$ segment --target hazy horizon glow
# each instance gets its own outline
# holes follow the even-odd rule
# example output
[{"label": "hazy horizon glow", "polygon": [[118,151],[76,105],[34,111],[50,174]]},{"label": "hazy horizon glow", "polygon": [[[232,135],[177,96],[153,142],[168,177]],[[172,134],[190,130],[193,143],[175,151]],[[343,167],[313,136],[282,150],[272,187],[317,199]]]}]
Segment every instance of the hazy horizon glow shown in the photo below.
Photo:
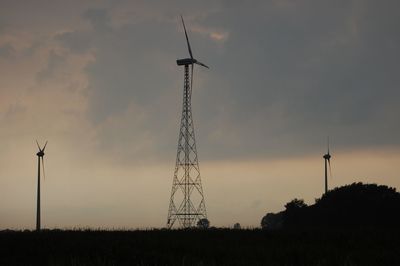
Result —
[{"label": "hazy horizon glow", "polygon": [[258,226],[263,214],[282,210],[285,203],[297,196],[311,205],[323,192],[323,159],[328,135],[331,139],[333,177],[330,181],[330,188],[355,182],[378,183],[400,188],[398,165],[400,161],[400,105],[399,74],[400,44],[398,8],[400,4],[393,1],[354,1],[310,3],[286,0],[255,1],[250,4],[238,1],[169,2],[155,1],[52,1],[42,0],[23,3],[5,0],[0,3],[0,110],[0,228],[33,228],[35,220],[36,178],[36,140],[49,142],[45,156],[46,179],[43,183],[42,224],[48,228],[98,227],[107,228],[139,228],[164,227],[166,220],[174,167],[182,98],[183,72],[174,60],[188,56],[179,19],[181,13],[185,18],[195,57],[210,66],[210,70],[196,68],[192,103],[200,167],[208,215],[213,226],[232,226],[236,221],[245,226]]}]

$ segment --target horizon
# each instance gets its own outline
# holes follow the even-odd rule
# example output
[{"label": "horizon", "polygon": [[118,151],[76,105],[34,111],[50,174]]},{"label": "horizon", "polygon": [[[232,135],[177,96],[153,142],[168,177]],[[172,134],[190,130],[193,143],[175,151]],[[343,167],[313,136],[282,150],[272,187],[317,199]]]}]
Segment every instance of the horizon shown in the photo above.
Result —
[{"label": "horizon", "polygon": [[332,175],[327,182],[330,189],[355,182],[372,183],[400,188],[397,164],[400,160],[400,123],[397,116],[400,112],[398,62],[400,55],[400,38],[397,31],[400,20],[396,13],[400,3],[365,1],[302,3],[287,0],[255,1],[251,4],[225,1],[150,3],[122,0],[117,2],[107,0],[70,2],[41,0],[22,4],[5,0],[0,3],[0,69],[3,74],[0,80],[0,136],[3,144],[0,150],[0,229],[31,229],[35,228],[37,167],[36,138],[41,146],[48,141],[44,158],[46,177],[41,186],[42,228],[161,228],[166,226],[176,155],[183,91],[183,68],[176,65],[176,59],[188,57],[185,37],[179,16],[183,15],[195,58],[209,65],[210,69],[195,67],[192,104],[198,156],[206,207],[211,226],[231,227],[238,222],[244,227],[258,227],[265,213],[283,210],[286,203],[295,198],[303,199],[310,205],[324,193],[324,155],[327,151],[326,138],[330,140]]}]

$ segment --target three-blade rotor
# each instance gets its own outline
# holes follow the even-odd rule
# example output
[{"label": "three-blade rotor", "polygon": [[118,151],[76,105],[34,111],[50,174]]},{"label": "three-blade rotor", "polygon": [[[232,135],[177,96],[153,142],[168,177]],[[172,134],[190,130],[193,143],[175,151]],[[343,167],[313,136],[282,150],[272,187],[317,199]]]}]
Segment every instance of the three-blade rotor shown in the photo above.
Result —
[{"label": "three-blade rotor", "polygon": [[45,171],[44,162],[44,158],[43,158],[45,154],[44,152],[46,148],[48,142],[47,140],[45,144],[42,149],[36,139],[37,148],[38,146],[39,152],[37,154],[38,158],[39,156],[39,161],[41,158],[42,163],[43,177],[45,180]]},{"label": "three-blade rotor", "polygon": [[331,157],[330,152],[330,147],[329,138],[328,136],[327,143],[327,151],[326,158],[328,163],[329,171],[329,175],[332,179],[331,163],[330,162]]},{"label": "three-blade rotor", "polygon": [[39,157],[39,153],[42,154],[43,154],[43,155],[40,156],[43,157],[44,156],[44,153],[45,149],[47,145],[48,141],[46,141],[45,146],[44,144],[43,148],[41,148],[37,140],[36,139],[36,143],[39,150],[38,155]]},{"label": "three-blade rotor", "polygon": [[197,64],[204,67],[209,68],[208,66],[203,63],[200,62],[196,60],[193,56],[193,55],[190,43],[187,32],[185,24],[183,17],[182,15],[181,18],[181,19],[185,34],[187,44],[188,48],[188,51],[190,56],[190,60],[184,60],[186,59],[180,60],[178,60],[178,65],[180,64],[179,61],[183,61],[182,64],[189,64],[193,66],[195,64]]}]

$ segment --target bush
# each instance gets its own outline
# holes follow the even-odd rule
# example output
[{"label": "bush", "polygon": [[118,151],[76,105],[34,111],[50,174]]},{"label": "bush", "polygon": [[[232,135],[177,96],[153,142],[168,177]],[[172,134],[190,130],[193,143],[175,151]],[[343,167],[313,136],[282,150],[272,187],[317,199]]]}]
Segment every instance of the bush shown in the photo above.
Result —
[{"label": "bush", "polygon": [[207,218],[203,218],[199,220],[197,224],[197,227],[201,229],[208,229],[210,225],[210,223],[208,219]]}]

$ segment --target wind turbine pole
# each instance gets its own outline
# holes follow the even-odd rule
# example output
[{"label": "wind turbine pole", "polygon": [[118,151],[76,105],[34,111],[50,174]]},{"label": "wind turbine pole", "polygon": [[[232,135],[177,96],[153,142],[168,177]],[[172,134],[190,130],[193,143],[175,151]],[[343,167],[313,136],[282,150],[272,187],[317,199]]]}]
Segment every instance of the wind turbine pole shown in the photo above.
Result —
[{"label": "wind turbine pole", "polygon": [[41,215],[40,205],[41,207],[40,200],[40,156],[38,156],[38,174],[37,191],[37,208],[36,225],[36,230],[39,231],[40,231],[41,227],[41,220],[40,213]]},{"label": "wind turbine pole", "polygon": [[41,161],[42,159],[43,173],[44,176],[44,163],[43,158],[45,154],[44,153],[45,149],[47,145],[47,140],[45,144],[42,149],[37,141],[36,140],[37,146],[39,150],[36,155],[37,155],[38,159],[38,173],[37,192],[37,206],[36,225],[36,230],[39,231],[41,230],[41,204],[40,199],[41,201],[40,195],[41,197],[40,188],[41,188],[40,183],[41,174],[40,169],[40,164]]},{"label": "wind turbine pole", "polygon": [[189,66],[185,64],[184,69],[184,111],[185,115],[184,116],[185,130],[185,134],[184,139],[185,137],[184,154],[184,203],[183,224],[184,228],[190,227],[191,218],[189,214],[190,212],[190,208],[189,185],[189,166],[190,162],[189,157],[189,127],[186,125],[189,125],[189,111],[188,109],[190,104],[189,93],[190,95],[189,72]]},{"label": "wind turbine pole", "polygon": [[328,166],[329,164],[329,168],[330,174],[331,176],[331,171],[330,160],[331,158],[329,146],[329,139],[328,137],[327,148],[327,153],[323,156],[325,165],[325,195],[328,191]]},{"label": "wind turbine pole", "polygon": [[325,160],[325,195],[328,191],[328,179],[327,174],[328,176],[327,165],[327,159],[325,158],[324,162]]}]

